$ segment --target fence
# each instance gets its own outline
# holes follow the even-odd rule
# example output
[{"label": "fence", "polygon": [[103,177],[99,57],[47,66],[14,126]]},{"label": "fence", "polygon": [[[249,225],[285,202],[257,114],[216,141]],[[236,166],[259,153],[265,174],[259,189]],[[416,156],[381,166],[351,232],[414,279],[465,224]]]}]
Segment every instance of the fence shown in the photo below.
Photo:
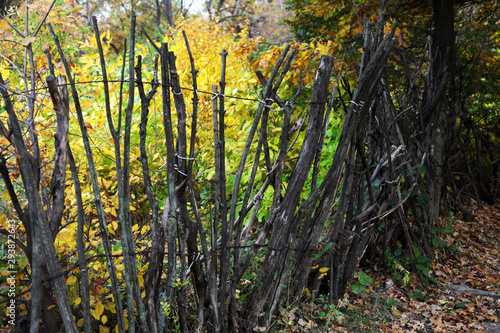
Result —
[{"label": "fence", "polygon": [[[386,64],[394,44],[395,27],[382,39],[381,30],[373,34],[369,22],[365,27],[364,51],[356,91],[337,86],[328,91],[334,60],[329,56],[322,56],[313,86],[306,120],[293,123],[292,116],[300,90],[291,102],[284,102],[277,93],[294,57],[294,51],[286,46],[268,78],[257,72],[263,88],[260,98],[246,100],[259,103],[238,155],[240,159],[231,182],[227,181],[225,117],[227,98],[242,98],[225,93],[225,55],[223,51],[220,85],[211,92],[198,90],[195,74],[192,88],[181,87],[173,55],[163,43],[160,48],[152,43],[158,55],[148,93],[143,80],[141,57],[135,58],[135,20],[132,16],[129,52],[129,80],[109,81],[97,23],[94,17],[93,26],[101,62],[107,125],[112,141],[117,194],[110,194],[99,174],[91,126],[85,121],[77,85],[89,82],[75,82],[58,38],[50,26],[54,42],[68,77],[48,75],[47,82],[57,120],[52,169],[44,167],[36,141],[36,129],[27,121],[24,135],[7,87],[0,76],[0,86],[11,128],[2,130],[15,150],[28,204],[24,210],[17,202],[21,195],[14,190],[5,159],[1,161],[3,178],[25,231],[23,248],[31,266],[29,318],[32,332],[38,331],[41,322],[48,329],[64,326],[67,331],[78,332],[75,318],[81,320],[87,333],[98,325],[93,319],[114,324],[120,332],[172,330],[178,324],[181,331],[252,331],[255,326],[268,326],[287,295],[301,300],[305,286],[315,293],[326,283],[332,304],[342,295],[354,271],[368,251],[384,256],[391,240],[401,234],[409,245],[421,240],[423,250],[429,252],[430,230],[436,222],[417,197],[428,183],[415,171],[425,163],[430,144],[422,138],[416,151],[411,149],[405,133],[417,123],[414,119],[397,114],[385,76]],[[215,175],[206,198],[200,196],[194,168],[197,151],[198,94],[210,94],[213,107],[213,150]],[[157,91],[161,89],[163,125],[166,154],[166,200],[161,216],[159,199],[151,180],[151,154],[147,145],[149,107]],[[63,267],[54,243],[68,210],[66,192],[72,185],[77,214],[76,261]],[[68,140],[70,100],[70,88],[85,153],[85,182],[91,184],[93,210],[86,209],[81,187],[82,177]],[[345,119],[332,160],[324,168],[320,166],[333,107],[342,97],[341,88],[352,97],[345,107]],[[139,134],[139,158],[144,189],[131,188],[131,136]],[[122,112],[122,93],[119,99],[118,120],[113,120],[109,82],[129,84],[127,108]],[[277,152],[272,156],[269,147],[269,116],[274,104],[279,106],[281,127]],[[146,198],[143,213],[147,220],[138,233],[131,209],[131,197],[140,194]],[[132,126],[136,86],[140,97],[140,120],[138,134]],[[304,125],[306,129],[295,159],[287,159],[287,153]],[[87,258],[89,234],[99,233],[101,243],[91,245],[103,251]],[[187,123],[188,116],[183,91],[192,91],[193,97],[189,134]],[[105,259],[107,273],[103,279],[94,268],[94,262]],[[78,284],[79,305],[70,300],[73,283]],[[57,300],[57,308],[45,308],[53,292]],[[328,270],[328,279],[323,278],[325,270],[312,271],[313,263]],[[270,207],[261,206],[266,193],[270,193]],[[186,38],[193,73],[196,73],[195,64]],[[117,207],[106,206],[111,197],[117,198]],[[51,179],[50,189],[45,190],[43,179]],[[66,163],[72,175],[71,183],[66,178]],[[76,279],[64,279],[70,270]],[[407,213],[410,209],[414,218],[410,224]],[[263,172],[266,176],[257,180],[257,174]],[[252,276],[252,288],[245,282]],[[108,289],[100,297],[99,288]],[[102,302],[111,294],[113,301]],[[116,253],[119,242],[122,252]],[[194,293],[188,300],[187,291]],[[246,296],[238,298],[243,290]]]}]

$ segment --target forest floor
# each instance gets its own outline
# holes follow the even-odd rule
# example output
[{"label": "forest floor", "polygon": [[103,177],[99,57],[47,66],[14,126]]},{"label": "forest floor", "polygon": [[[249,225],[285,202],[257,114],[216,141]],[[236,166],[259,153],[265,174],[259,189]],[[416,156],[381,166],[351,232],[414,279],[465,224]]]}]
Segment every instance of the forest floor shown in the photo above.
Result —
[{"label": "forest floor", "polygon": [[[500,204],[479,206],[473,200],[465,219],[462,213],[442,219],[443,231],[435,255],[429,275],[433,277],[434,282],[424,283],[427,277],[405,271],[403,267],[394,269],[392,273],[366,272],[371,278],[371,283],[365,285],[365,289],[356,295],[351,292],[346,294],[336,307],[328,307],[325,302],[317,299],[296,309],[286,309],[276,323],[275,330],[287,332],[479,332],[500,333]],[[405,276],[408,283],[403,286]]]}]

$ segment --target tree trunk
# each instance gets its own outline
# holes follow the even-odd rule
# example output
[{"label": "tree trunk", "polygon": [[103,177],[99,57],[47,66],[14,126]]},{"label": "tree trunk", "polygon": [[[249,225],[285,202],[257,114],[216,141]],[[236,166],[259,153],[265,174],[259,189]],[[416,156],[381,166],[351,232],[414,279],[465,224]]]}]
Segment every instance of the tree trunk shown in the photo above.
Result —
[{"label": "tree trunk", "polygon": [[431,49],[432,69],[430,75],[430,93],[425,112],[425,126],[430,122],[431,128],[430,134],[428,138],[429,146],[428,145],[429,163],[428,171],[429,181],[428,185],[429,191],[429,215],[431,224],[437,226],[440,208],[441,192],[443,181],[444,139],[443,135],[444,119],[447,105],[444,100],[448,82],[452,82],[455,37],[454,28],[454,8],[452,0],[433,0],[434,18],[434,29],[433,40]]},{"label": "tree trunk", "polygon": [[168,24],[173,28],[175,28],[175,26],[173,16],[172,0],[163,0],[163,1],[165,8],[167,20]]}]

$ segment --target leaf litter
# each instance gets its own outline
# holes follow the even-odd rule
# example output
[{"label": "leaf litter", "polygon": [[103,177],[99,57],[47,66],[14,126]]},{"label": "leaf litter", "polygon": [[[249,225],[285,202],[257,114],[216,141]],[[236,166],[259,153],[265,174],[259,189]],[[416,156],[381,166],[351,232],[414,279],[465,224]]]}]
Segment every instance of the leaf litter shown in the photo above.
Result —
[{"label": "leaf litter", "polygon": [[285,320],[279,320],[263,331],[298,332],[422,332],[500,332],[500,204],[478,206],[474,200],[470,208],[475,214],[473,221],[466,222],[460,214],[451,218],[441,220],[442,225],[451,224],[454,231],[441,235],[447,245],[435,250],[431,274],[437,282],[425,287],[412,272],[410,283],[404,287],[393,281],[391,276],[376,271],[369,274],[376,285],[367,287],[361,294],[346,293],[335,308],[335,316],[331,311],[325,316],[325,305],[320,305],[317,300],[304,305],[298,310],[294,308]]}]

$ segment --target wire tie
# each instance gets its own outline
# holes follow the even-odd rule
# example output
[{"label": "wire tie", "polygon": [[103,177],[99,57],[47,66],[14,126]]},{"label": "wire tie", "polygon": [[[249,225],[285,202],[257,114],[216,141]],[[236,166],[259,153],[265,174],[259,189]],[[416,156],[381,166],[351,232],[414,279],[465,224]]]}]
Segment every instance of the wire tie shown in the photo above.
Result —
[{"label": "wire tie", "polygon": [[175,152],[175,156],[181,159],[186,160],[196,160],[193,158],[183,157],[179,155],[176,153]]},{"label": "wire tie", "polygon": [[186,177],[187,177],[187,174],[186,174],[179,170],[178,166],[176,165],[174,165],[174,169],[179,173]]},{"label": "wire tie", "polygon": [[161,169],[165,166],[167,165],[167,160],[166,162],[164,158],[163,161],[164,159],[164,163],[158,168]]}]

